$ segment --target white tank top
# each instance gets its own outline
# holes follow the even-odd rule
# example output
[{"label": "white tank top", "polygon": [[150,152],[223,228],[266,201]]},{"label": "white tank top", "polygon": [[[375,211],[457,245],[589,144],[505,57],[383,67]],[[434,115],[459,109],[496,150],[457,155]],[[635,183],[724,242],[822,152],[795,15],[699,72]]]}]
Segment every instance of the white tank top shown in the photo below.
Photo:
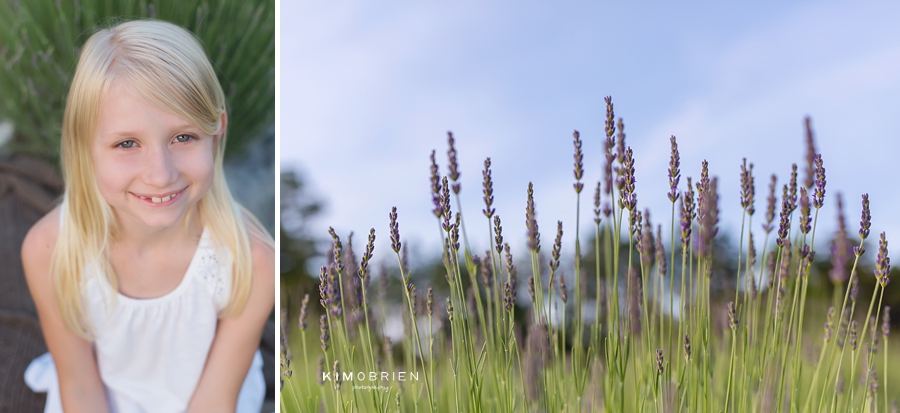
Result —
[{"label": "white tank top", "polygon": [[[181,412],[185,411],[202,374],[216,331],[218,315],[227,304],[230,292],[232,261],[229,249],[213,244],[208,228],[204,227],[197,249],[179,285],[170,292],[160,297],[147,299],[130,298],[114,291],[98,266],[89,264],[84,273],[84,298],[95,332],[96,339],[93,344],[101,379],[106,387],[111,412]],[[33,390],[49,392],[45,412],[61,413],[55,368],[48,353],[34,360],[25,373],[26,381]],[[237,412],[260,412],[265,391],[261,355],[257,352],[239,395]]]}]

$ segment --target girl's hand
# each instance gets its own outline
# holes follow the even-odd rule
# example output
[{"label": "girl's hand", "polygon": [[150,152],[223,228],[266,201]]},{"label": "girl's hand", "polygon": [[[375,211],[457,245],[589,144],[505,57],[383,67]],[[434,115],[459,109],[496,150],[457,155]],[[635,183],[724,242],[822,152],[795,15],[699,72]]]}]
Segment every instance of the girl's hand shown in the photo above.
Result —
[{"label": "girl's hand", "polygon": [[23,243],[22,252],[22,260],[28,286],[35,303],[45,341],[53,358],[58,377],[62,405],[65,412],[109,412],[104,387],[101,380],[94,353],[90,342],[67,329],[63,323],[59,310],[50,269],[51,256],[59,234],[59,205],[30,229]]},{"label": "girl's hand", "polygon": [[250,367],[253,357],[259,346],[264,325],[274,306],[275,284],[275,253],[273,248],[264,241],[251,235],[251,250],[253,262],[253,270],[250,294],[246,306],[241,314],[235,317],[221,318],[218,323],[216,334],[201,377],[189,406],[188,412],[234,412],[241,387]]}]

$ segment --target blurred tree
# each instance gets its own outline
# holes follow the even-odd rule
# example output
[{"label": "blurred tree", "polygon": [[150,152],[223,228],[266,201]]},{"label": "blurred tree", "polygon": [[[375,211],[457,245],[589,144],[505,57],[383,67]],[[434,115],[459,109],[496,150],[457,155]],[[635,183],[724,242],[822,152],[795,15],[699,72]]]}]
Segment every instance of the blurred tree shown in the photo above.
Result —
[{"label": "blurred tree", "polygon": [[[313,236],[309,230],[309,221],[321,211],[323,206],[321,201],[310,194],[300,173],[293,170],[282,170],[280,179],[281,193],[281,225],[279,233],[281,243],[280,248],[281,272],[280,276],[281,288],[281,309],[284,314],[291,315],[296,311],[289,306],[294,302],[298,307],[304,293],[310,293],[312,303],[317,303],[317,278],[309,269],[310,260],[321,254],[319,245],[322,241]],[[309,304],[314,308],[319,306]]]}]

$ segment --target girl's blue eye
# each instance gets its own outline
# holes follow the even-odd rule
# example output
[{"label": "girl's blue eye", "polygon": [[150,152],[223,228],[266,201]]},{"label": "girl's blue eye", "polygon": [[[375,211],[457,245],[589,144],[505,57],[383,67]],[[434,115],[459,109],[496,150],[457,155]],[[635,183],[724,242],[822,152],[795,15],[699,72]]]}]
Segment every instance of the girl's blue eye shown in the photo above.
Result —
[{"label": "girl's blue eye", "polygon": [[174,142],[181,143],[187,142],[194,138],[192,137],[194,136],[187,134],[179,134],[181,135],[177,135],[174,139]]},{"label": "girl's blue eye", "polygon": [[126,140],[117,144],[118,147],[124,149],[128,149],[132,148],[137,144],[132,140]]}]

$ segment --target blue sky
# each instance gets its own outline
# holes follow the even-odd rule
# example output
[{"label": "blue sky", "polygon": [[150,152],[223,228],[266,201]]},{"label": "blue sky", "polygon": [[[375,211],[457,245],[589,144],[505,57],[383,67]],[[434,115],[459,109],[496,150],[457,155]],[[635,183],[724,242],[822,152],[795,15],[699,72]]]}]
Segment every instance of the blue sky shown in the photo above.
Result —
[{"label": "blue sky", "polygon": [[586,194],[582,202],[582,233],[591,232],[592,189],[602,173],[603,96],[611,95],[635,155],[639,209],[651,208],[653,220],[668,234],[670,205],[666,197],[670,134],[678,137],[683,176],[698,177],[702,159],[709,159],[711,175],[720,177],[721,235],[736,238],[740,229],[739,174],[742,157],[755,164],[757,212],[753,228],[760,239],[769,175],[777,173],[780,187],[788,178],[791,162],[804,166],[804,116],[811,115],[818,149],[823,155],[828,181],[825,207],[820,212],[817,250],[825,254],[836,220],[835,193],[843,192],[850,234],[858,229],[861,193],[871,194],[874,235],[886,230],[894,253],[900,251],[900,194],[895,188],[895,160],[900,148],[900,36],[899,3],[771,2],[748,5],[619,4],[526,2],[302,2],[281,4],[281,166],[302,172],[316,195],[326,200],[326,211],[313,224],[314,233],[324,237],[329,225],[342,234],[355,231],[360,246],[371,226],[379,233],[375,258],[389,256],[388,213],[392,205],[399,208],[401,234],[415,253],[437,255],[439,239],[431,209],[428,155],[435,148],[442,174],[447,174],[446,133],[453,130],[461,163],[463,210],[472,244],[482,251],[487,245],[487,224],[481,212],[481,171],[485,156],[492,159],[496,208],[503,221],[505,237],[520,257],[524,251],[524,210],[528,181],[534,182],[539,223],[546,249],[553,240],[557,220],[563,220],[568,253],[574,241],[575,195],[572,189],[572,131],[578,129],[584,142]]}]

